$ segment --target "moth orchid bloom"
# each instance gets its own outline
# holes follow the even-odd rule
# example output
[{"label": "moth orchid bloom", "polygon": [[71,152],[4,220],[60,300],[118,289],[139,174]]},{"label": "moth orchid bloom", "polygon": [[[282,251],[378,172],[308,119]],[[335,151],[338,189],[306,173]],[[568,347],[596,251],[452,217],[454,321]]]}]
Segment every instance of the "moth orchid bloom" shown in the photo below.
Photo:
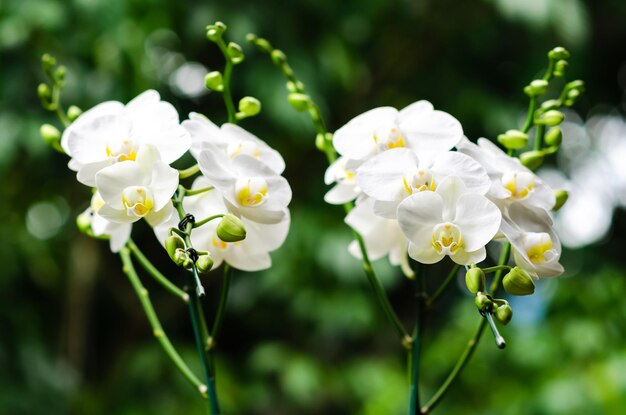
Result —
[{"label": "moth orchid bloom", "polygon": [[376,200],[374,207],[375,213],[386,218],[395,218],[398,204],[406,198],[414,194],[425,191],[435,191],[439,185],[446,177],[455,176],[462,180],[469,193],[486,194],[491,186],[491,182],[484,168],[476,161],[467,155],[451,151],[439,153],[427,158],[421,158],[408,149],[400,148],[387,151],[376,156],[366,162],[357,169],[356,180],[357,185],[367,195]]},{"label": "moth orchid bloom", "polygon": [[[287,212],[283,220],[275,224],[261,224],[241,218],[246,230],[246,236],[244,240],[230,243],[220,240],[215,231],[221,219],[212,220],[198,228],[194,228],[191,234],[192,243],[195,249],[210,252],[214,263],[213,268],[217,268],[223,261],[238,269],[246,271],[257,271],[269,268],[272,262],[269,253],[279,248],[286,238],[290,223],[289,213]],[[183,206],[185,210],[200,219],[222,213],[226,215],[228,211],[222,195],[216,188],[196,195],[184,197]],[[167,236],[169,228],[177,226],[178,222],[176,215],[172,215],[169,221],[155,227],[155,232],[162,245]],[[211,185],[207,179],[199,176],[194,182],[192,189],[206,188]]]},{"label": "moth orchid bloom", "polygon": [[135,160],[140,149],[147,144],[154,146],[159,152],[164,163],[170,164],[179,158],[190,148],[191,140],[188,133],[179,123],[178,113],[172,105],[161,100],[157,91],[149,90],[138,96],[125,105],[119,102],[111,101],[100,104],[79,116],[63,133],[61,144],[66,153],[71,157],[68,167],[77,172],[78,181],[89,186],[95,186],[95,176],[102,169],[118,162]]},{"label": "moth orchid bloom", "polygon": [[324,179],[325,184],[329,185],[333,183],[337,184],[325,194],[324,199],[328,204],[343,204],[351,201],[358,197],[361,192],[356,183],[356,171],[348,166],[347,165],[348,160],[344,157],[339,157],[336,161],[331,164],[326,171]]},{"label": "moth orchid bloom", "polygon": [[[374,261],[382,258],[388,255],[390,264],[397,266],[401,266],[403,273],[409,277],[413,277],[414,273],[409,264],[407,253],[408,242],[400,228],[397,220],[383,218],[374,214],[373,207],[374,201],[368,198],[358,203],[345,218],[345,222],[362,237],[370,260]],[[358,259],[362,259],[362,254],[359,245],[357,241],[352,241],[348,248],[349,252]]]},{"label": "moth orchid bloom", "polygon": [[489,191],[489,197],[504,208],[514,203],[520,203],[530,206],[549,210],[555,205],[555,198],[553,190],[531,171],[522,165],[519,159],[511,157],[501,150],[492,142],[484,138],[480,138],[477,146],[465,138],[458,146],[459,151],[472,157],[484,167],[491,180],[491,187]]},{"label": "moth orchid bloom", "polygon": [[424,153],[447,151],[454,147],[463,137],[462,127],[458,120],[445,112],[434,110],[432,104],[427,101],[418,101],[399,111],[391,107],[379,107],[366,112],[356,117],[334,133],[333,144],[338,153],[351,160],[365,160],[381,152],[395,148],[409,148],[419,154]]},{"label": "moth orchid bloom", "polygon": [[192,142],[190,151],[197,160],[200,152],[204,149],[208,149],[215,148],[215,151],[222,152],[229,158],[235,158],[241,155],[246,155],[254,158],[264,163],[277,174],[281,174],[285,168],[285,163],[281,155],[262,140],[237,125],[228,123],[218,127],[202,114],[192,113],[189,116],[189,120],[185,120],[182,125],[190,134]]},{"label": "moth orchid bloom", "polygon": [[240,155],[232,159],[221,153],[209,149],[205,149],[199,153],[198,162],[201,172],[209,181],[223,196],[227,207],[234,214],[259,223],[274,224],[282,221],[288,216],[287,207],[291,199],[292,193],[288,182],[260,160],[248,155]]},{"label": "moth orchid bloom", "polygon": [[178,186],[178,171],[161,161],[158,150],[152,145],[143,145],[139,150],[135,161],[126,161],[117,163],[99,171],[96,175],[96,186],[104,202],[98,211],[99,215],[112,222],[123,223],[132,223],[144,218],[153,226],[168,219],[173,211],[171,198]]},{"label": "moth orchid bloom", "polygon": [[552,226],[552,220],[547,212],[542,209],[516,204],[509,207],[502,223],[502,232],[511,243],[516,264],[525,270],[535,278],[557,276],[563,273],[564,267],[559,263],[561,252],[561,244]]},{"label": "moth orchid bloom", "polygon": [[110,248],[113,253],[117,253],[126,243],[130,237],[132,229],[132,223],[120,223],[112,222],[99,215],[100,208],[106,204],[99,193],[95,192],[92,197],[90,207],[83,213],[91,218],[91,229],[94,236],[108,236]]},{"label": "moth orchid bloom", "polygon": [[456,264],[467,265],[485,260],[486,255],[485,246],[496,234],[500,226],[501,213],[497,206],[482,195],[470,192],[462,180],[454,175],[443,180],[434,192],[428,191],[415,193],[400,203],[397,211],[400,228],[410,242],[408,250],[409,256],[424,264],[436,263],[448,255]]}]

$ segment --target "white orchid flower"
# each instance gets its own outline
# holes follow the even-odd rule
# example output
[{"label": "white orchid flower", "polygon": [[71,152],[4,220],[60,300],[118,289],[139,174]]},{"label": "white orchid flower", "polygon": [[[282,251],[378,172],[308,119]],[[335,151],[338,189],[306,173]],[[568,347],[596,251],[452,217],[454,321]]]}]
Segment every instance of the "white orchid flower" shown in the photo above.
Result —
[{"label": "white orchid flower", "polygon": [[477,146],[465,138],[457,147],[459,151],[472,157],[484,167],[492,182],[489,192],[489,197],[504,209],[513,203],[517,202],[547,210],[551,209],[555,203],[555,198],[553,190],[531,171],[522,165],[519,159],[509,156],[490,141],[484,138],[480,138]]},{"label": "white orchid flower", "polygon": [[552,219],[545,210],[520,204],[515,204],[510,206],[503,218],[501,231],[512,245],[515,263],[535,278],[557,276],[563,273],[564,269],[559,262],[561,253],[561,244],[552,226]]},{"label": "white orchid flower", "polygon": [[[408,241],[402,232],[400,228],[397,220],[383,218],[374,214],[373,209],[374,200],[369,198],[356,205],[345,218],[345,222],[361,236],[363,240],[370,260],[374,261],[382,258],[388,256],[390,263],[395,266],[401,266],[403,273],[409,277],[413,277],[414,273],[409,264],[407,255]],[[357,241],[352,241],[348,248],[349,252],[357,259],[362,259],[362,255],[360,247]]]},{"label": "white orchid flower", "polygon": [[103,169],[96,174],[96,187],[105,203],[98,209],[98,214],[111,222],[124,223],[132,223],[144,218],[153,226],[168,219],[173,210],[171,198],[178,186],[178,171],[165,164],[160,158],[159,152],[154,146],[146,144],[140,148],[136,157],[136,161],[123,161],[110,166]]},{"label": "white orchid flower", "polygon": [[436,263],[447,255],[455,262],[462,265],[468,265],[473,262],[477,263],[485,259],[486,255],[485,245],[495,236],[500,226],[501,213],[497,206],[482,195],[468,192],[468,188],[460,178],[451,176],[443,180],[434,192],[429,191],[416,193],[401,202],[397,211],[400,228],[410,242],[408,251],[409,255],[420,263],[429,264]]},{"label": "white orchid flower", "polygon": [[374,207],[376,214],[390,219],[395,218],[398,204],[403,200],[413,194],[424,191],[435,191],[440,183],[447,177],[455,176],[463,181],[469,193],[486,194],[491,186],[491,182],[484,168],[476,161],[467,155],[452,151],[438,153],[428,158],[419,158],[410,149],[399,148],[386,151],[367,161],[357,169],[356,182],[359,188],[367,195],[376,200]]},{"label": "white orchid flower", "polygon": [[[238,269],[246,271],[257,271],[269,268],[271,264],[270,252],[279,248],[286,238],[290,223],[288,211],[281,222],[270,225],[253,222],[241,217],[242,221],[246,230],[246,238],[241,241],[229,243],[220,240],[216,232],[220,219],[215,219],[192,231],[191,238],[194,249],[210,252],[214,263],[213,268],[217,268],[223,261]],[[196,195],[185,197],[183,204],[185,211],[191,213],[198,219],[222,213],[229,213],[222,194],[216,189]],[[158,240],[163,244],[171,227],[177,227],[178,219],[174,214],[170,220],[154,228]],[[194,182],[192,189],[203,188],[210,186],[210,182],[205,177],[198,177]]]},{"label": "white orchid flower", "polygon": [[77,180],[88,186],[95,186],[95,176],[98,171],[117,162],[136,159],[138,153],[144,144],[150,144],[157,148],[164,162],[170,164],[179,158],[190,148],[191,140],[188,133],[179,123],[178,113],[172,105],[161,100],[157,91],[149,90],[138,96],[125,105],[119,102],[110,101],[98,105],[83,114],[64,131],[60,145],[71,158],[68,166],[77,173]]},{"label": "white orchid flower", "polygon": [[132,231],[132,223],[121,223],[111,222],[99,215],[99,210],[105,203],[99,193],[95,192],[92,197],[90,207],[83,213],[90,216],[91,222],[91,229],[95,237],[96,236],[108,236],[110,248],[113,253],[119,252],[129,239]]},{"label": "white orchid flower", "polygon": [[274,224],[283,221],[288,214],[287,208],[292,196],[291,189],[286,179],[280,176],[273,170],[261,161],[251,156],[241,155],[232,159],[224,156],[221,152],[217,152],[210,149],[205,149],[199,153],[198,162],[200,169],[211,185],[218,189],[223,196],[229,210],[234,214],[262,224]]},{"label": "white orchid flower", "polygon": [[325,184],[329,185],[333,183],[337,184],[325,194],[324,199],[327,203],[338,205],[349,202],[357,198],[362,193],[356,184],[356,172],[355,167],[349,167],[350,161],[344,157],[340,157],[326,169],[324,178]]},{"label": "white orchid flower", "polygon": [[391,107],[379,107],[366,112],[356,117],[334,133],[333,144],[338,153],[345,157],[355,160],[365,160],[383,151],[394,148],[407,147],[419,154],[424,153],[447,151],[454,147],[463,137],[462,127],[458,120],[445,112],[434,110],[432,104],[427,101],[418,101],[399,111]]},{"label": "white orchid flower", "polygon": [[195,113],[190,113],[189,120],[185,120],[182,125],[190,134],[192,142],[190,152],[197,159],[201,150],[214,148],[232,159],[242,155],[252,156],[265,164],[277,174],[281,174],[285,168],[285,163],[281,155],[262,140],[244,129],[234,124],[226,123],[218,127],[203,115]]}]

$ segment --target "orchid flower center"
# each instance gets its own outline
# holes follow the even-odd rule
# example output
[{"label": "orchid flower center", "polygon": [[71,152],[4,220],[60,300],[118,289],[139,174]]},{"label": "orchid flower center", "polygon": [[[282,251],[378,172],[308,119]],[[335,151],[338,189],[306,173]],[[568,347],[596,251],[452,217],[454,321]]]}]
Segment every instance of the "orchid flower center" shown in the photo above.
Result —
[{"label": "orchid flower center", "polygon": [[257,145],[251,142],[243,141],[238,142],[233,142],[228,145],[227,149],[227,153],[230,158],[234,158],[240,155],[248,155],[253,157],[259,159],[261,155],[261,151]]},{"label": "orchid flower center", "polygon": [[100,209],[105,203],[105,201],[101,197],[99,192],[95,192],[97,193],[94,193],[91,199],[90,207],[94,213],[98,213]]},{"label": "orchid flower center", "polygon": [[379,147],[382,151],[389,149],[405,147],[406,146],[405,141],[403,136],[397,127],[393,127],[388,130],[374,133],[374,141]]},{"label": "orchid flower center", "polygon": [[535,177],[533,174],[526,172],[510,172],[503,175],[501,180],[503,185],[511,194],[511,198],[519,199],[523,199],[529,196],[533,191],[535,187]]},{"label": "orchid flower center", "polygon": [[407,196],[417,192],[428,191],[434,191],[436,188],[435,180],[431,171],[426,169],[418,169],[414,174],[410,174],[403,176],[403,183]]},{"label": "orchid flower center", "polygon": [[553,244],[549,234],[543,232],[539,233],[530,232],[524,235],[523,242],[523,247],[532,263],[541,263],[549,261],[554,254]]},{"label": "orchid flower center", "polygon": [[453,255],[460,249],[463,247],[462,234],[460,229],[457,225],[447,222],[435,226],[432,235],[432,246],[437,252],[443,255]]},{"label": "orchid flower center", "polygon": [[122,196],[122,201],[128,216],[135,217],[143,217],[151,211],[153,207],[152,195],[150,190],[142,186],[131,186],[124,189]]},{"label": "orchid flower center", "polygon": [[257,177],[252,178],[241,178],[236,181],[235,186],[235,191],[237,200],[241,206],[258,206],[265,202],[268,196],[269,198],[267,183],[263,178]]},{"label": "orchid flower center", "polygon": [[106,153],[108,157],[114,161],[119,162],[129,160],[133,161],[136,160],[137,150],[135,147],[133,142],[129,139],[126,139],[122,141],[112,144],[106,145]]}]

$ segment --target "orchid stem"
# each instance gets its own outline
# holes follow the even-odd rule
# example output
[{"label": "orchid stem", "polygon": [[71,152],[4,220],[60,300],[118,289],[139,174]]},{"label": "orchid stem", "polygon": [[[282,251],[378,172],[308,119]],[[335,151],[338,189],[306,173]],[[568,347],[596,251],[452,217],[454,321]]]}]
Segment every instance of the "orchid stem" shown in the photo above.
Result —
[{"label": "orchid stem", "polygon": [[443,282],[431,297],[427,299],[426,304],[427,308],[431,307],[434,303],[445,290],[449,284],[456,276],[461,266],[457,264],[455,264]]}]

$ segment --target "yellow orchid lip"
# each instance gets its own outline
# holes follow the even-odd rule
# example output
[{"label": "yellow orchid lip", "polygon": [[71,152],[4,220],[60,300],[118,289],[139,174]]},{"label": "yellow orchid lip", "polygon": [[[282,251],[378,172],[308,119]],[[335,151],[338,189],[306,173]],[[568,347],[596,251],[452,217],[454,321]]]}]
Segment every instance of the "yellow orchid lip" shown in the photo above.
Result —
[{"label": "yellow orchid lip", "polygon": [[432,238],[432,245],[435,250],[442,255],[454,255],[458,250],[463,248],[462,234],[460,229],[457,225],[447,222],[438,225],[433,229]]},{"label": "yellow orchid lip", "polygon": [[502,184],[511,194],[510,198],[521,200],[529,196],[535,190],[535,178],[531,173],[523,172],[515,172],[511,173],[508,173],[502,176]]},{"label": "yellow orchid lip", "polygon": [[140,186],[132,186],[125,189],[122,194],[122,202],[128,215],[142,217],[148,214],[153,208],[154,204],[149,190]]},{"label": "yellow orchid lip", "polygon": [[128,160],[135,161],[137,155],[137,151],[134,145],[130,139],[126,139],[119,144],[116,149],[112,149],[110,145],[106,145],[105,151],[108,158],[119,162]]},{"label": "yellow orchid lip", "polygon": [[249,207],[258,206],[264,203],[268,196],[268,187],[266,181],[262,178],[255,178],[239,179],[235,185],[236,198],[240,205]]},{"label": "yellow orchid lip", "polygon": [[418,169],[415,173],[411,175],[407,175],[403,177],[403,186],[406,193],[410,195],[414,193],[425,191],[436,191],[436,184],[432,173],[428,170],[422,169]]}]

